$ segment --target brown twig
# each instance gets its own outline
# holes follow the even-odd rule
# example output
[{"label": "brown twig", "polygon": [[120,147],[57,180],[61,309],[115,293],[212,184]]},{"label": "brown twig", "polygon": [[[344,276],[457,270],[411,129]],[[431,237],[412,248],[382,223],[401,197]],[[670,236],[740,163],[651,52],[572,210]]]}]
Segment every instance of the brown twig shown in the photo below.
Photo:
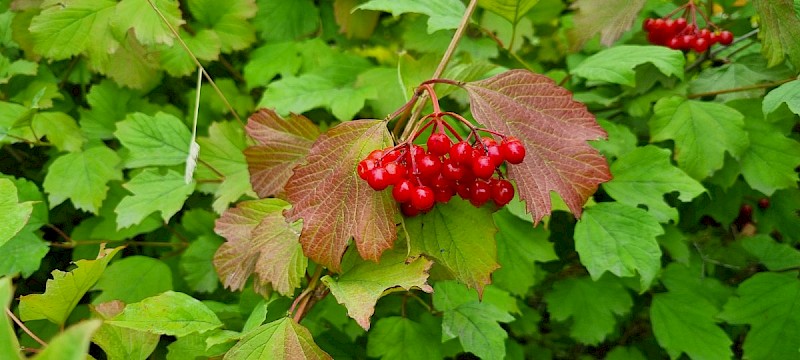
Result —
[{"label": "brown twig", "polygon": [[24,325],[24,323],[17,318],[10,309],[6,308],[5,307],[5,311],[8,316],[26,333],[34,340],[38,343],[44,347],[48,344],[42,340]]}]

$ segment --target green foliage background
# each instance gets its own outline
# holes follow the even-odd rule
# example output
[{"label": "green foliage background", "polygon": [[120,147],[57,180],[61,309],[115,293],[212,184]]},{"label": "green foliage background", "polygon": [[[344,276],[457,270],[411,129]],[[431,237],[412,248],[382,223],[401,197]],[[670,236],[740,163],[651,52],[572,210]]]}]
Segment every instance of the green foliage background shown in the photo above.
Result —
[{"label": "green foliage background", "polygon": [[[380,264],[364,262],[351,252],[345,255],[342,275],[330,274],[320,280],[333,292],[312,306],[299,325],[287,316],[293,300],[308,283],[303,254],[292,264],[299,273],[280,288],[248,281],[239,292],[224,288],[211,260],[226,240],[214,230],[220,215],[240,201],[256,199],[243,150],[254,144],[243,129],[247,117],[260,107],[274,108],[279,114],[303,113],[323,130],[352,119],[381,119],[407,101],[415,87],[433,74],[466,8],[462,0],[312,0],[154,1],[164,20],[143,0],[0,1],[0,301],[49,347],[45,348],[6,316],[0,316],[0,358],[83,359],[87,352],[97,359],[279,358],[347,358],[622,359],[693,358],[800,359],[800,190],[797,185],[800,162],[800,48],[794,35],[800,28],[798,1],[714,1],[712,20],[742,38],[729,48],[714,47],[704,56],[648,45],[640,25],[644,18],[669,14],[681,1],[485,0],[478,7],[443,78],[472,82],[517,67],[545,74],[568,89],[595,114],[610,138],[591,144],[607,156],[614,179],[600,187],[578,222],[554,196],[554,212],[535,228],[520,201],[492,214],[457,201],[407,222],[397,246],[409,235],[432,247],[450,245],[460,252],[434,255],[435,265],[425,257],[414,261],[415,273],[401,271],[405,248],[390,252]],[[201,150],[193,182],[185,184],[183,174],[192,134],[196,65],[164,23],[172,24],[215,82],[225,101],[205,80],[200,97],[197,138]],[[498,267],[480,298],[438,263],[452,266],[458,279],[477,277]],[[443,106],[469,115],[465,92],[442,88]],[[245,205],[277,214],[288,205],[278,199]],[[425,224],[462,231],[426,232]]]}]

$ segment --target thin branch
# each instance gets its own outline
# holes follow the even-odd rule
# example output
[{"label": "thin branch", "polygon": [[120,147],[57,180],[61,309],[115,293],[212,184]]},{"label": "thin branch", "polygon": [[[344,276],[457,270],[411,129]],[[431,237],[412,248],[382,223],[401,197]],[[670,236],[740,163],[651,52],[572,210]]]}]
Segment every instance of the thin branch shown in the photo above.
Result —
[{"label": "thin branch", "polygon": [[38,343],[44,347],[46,347],[48,344],[42,340],[37,336],[22,323],[13,313],[10,309],[6,308],[5,307],[5,311],[8,316],[26,333],[34,340]]},{"label": "thin branch", "polygon": [[174,242],[157,242],[135,241],[113,241],[104,239],[102,240],[93,240],[75,241],[64,243],[51,242],[48,244],[52,247],[71,249],[80,246],[104,244],[105,243],[119,243],[123,245],[129,246],[152,247],[176,247],[180,248],[188,246],[188,243]]},{"label": "thin branch", "polygon": [[244,125],[244,121],[239,116],[226,97],[218,87],[215,82],[180,36],[176,29],[172,26],[161,11],[155,5],[152,0],[146,0],[149,4],[159,16],[163,22],[169,29],[184,49],[189,55],[193,61],[201,70],[204,76],[228,109],[239,122]]},{"label": "thin branch", "polygon": [[797,80],[797,77],[793,77],[774,82],[758,84],[740,87],[721,90],[701,93],[690,94],[686,97],[690,99],[723,94],[752,90],[757,89],[768,88],[778,86],[791,81]]},{"label": "thin branch", "polygon": [[[431,78],[439,78],[446,68],[456,49],[458,44],[466,29],[472,14],[477,6],[478,0],[470,0],[470,1],[452,39],[441,60]],[[407,137],[414,124],[423,110],[424,106],[419,106],[414,111],[401,137],[403,139]],[[427,94],[423,94],[420,98],[422,104],[424,104],[428,97]]]}]

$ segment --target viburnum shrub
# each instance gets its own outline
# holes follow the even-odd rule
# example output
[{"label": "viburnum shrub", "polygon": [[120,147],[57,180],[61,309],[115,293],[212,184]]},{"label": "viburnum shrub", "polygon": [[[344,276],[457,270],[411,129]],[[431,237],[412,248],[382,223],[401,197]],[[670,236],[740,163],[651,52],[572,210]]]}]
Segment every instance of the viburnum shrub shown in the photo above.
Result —
[{"label": "viburnum shrub", "polygon": [[[421,86],[429,95],[433,104],[433,112],[423,117],[408,139],[394,146],[372,152],[358,164],[357,173],[377,192],[392,186],[392,197],[400,204],[403,215],[412,216],[431,210],[435,203],[446,203],[456,194],[478,208],[490,200],[501,207],[509,203],[514,197],[514,188],[499,168],[505,163],[519,164],[524,160],[526,148],[519,139],[488,129],[475,127],[467,120],[457,113],[441,111],[438,99],[432,85],[435,81],[429,81]],[[448,118],[453,119],[468,128],[469,134],[464,138],[447,122]],[[413,142],[428,128],[432,130],[426,141],[427,151]],[[493,135],[501,139],[499,143],[493,138],[484,135]]]},{"label": "viburnum shrub", "polygon": [[[677,50],[693,50],[699,53],[704,52],[717,43],[727,46],[733,42],[734,36],[732,32],[722,29],[710,20],[703,10],[697,5],[695,0],[690,0],[662,18],[646,18],[643,23],[643,29],[648,33],[647,38],[650,43],[665,46]],[[703,20],[706,27],[700,28],[698,24],[698,13]],[[682,15],[672,18],[682,12]]]}]

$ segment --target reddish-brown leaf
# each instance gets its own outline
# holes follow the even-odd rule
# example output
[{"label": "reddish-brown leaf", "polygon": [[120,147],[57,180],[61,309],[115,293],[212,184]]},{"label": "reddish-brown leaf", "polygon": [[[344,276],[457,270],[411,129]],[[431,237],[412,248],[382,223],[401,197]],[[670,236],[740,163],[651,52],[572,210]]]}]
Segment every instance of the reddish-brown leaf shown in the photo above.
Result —
[{"label": "reddish-brown leaf", "polygon": [[301,115],[291,114],[289,120],[285,120],[272,110],[266,109],[261,109],[249,117],[246,129],[247,133],[258,142],[258,145],[249,147],[244,152],[247,160],[252,185],[255,192],[262,198],[274,195],[280,192],[291,175],[294,167],[303,162],[314,141],[319,135],[319,130],[310,120]]},{"label": "reddish-brown leaf", "polygon": [[631,28],[639,13],[646,2],[645,0],[576,0],[571,7],[577,10],[573,19],[575,25],[568,33],[572,49],[579,50],[584,44],[599,32],[601,36],[600,40],[603,45],[610,46],[626,31]]},{"label": "reddish-brown leaf", "polygon": [[258,292],[265,293],[270,285],[282,295],[291,295],[295,288],[299,286],[307,266],[307,260],[298,241],[300,227],[299,223],[291,224],[287,223],[282,213],[290,205],[282,200],[270,198],[239,203],[236,208],[229,209],[216,221],[215,231],[228,240],[217,251],[212,261],[222,281],[223,285],[234,290],[241,290],[252,273],[254,277],[254,286]]},{"label": "reddish-brown leaf", "polygon": [[509,166],[509,176],[516,181],[520,197],[527,202],[527,208],[536,223],[551,212],[550,191],[557,192],[576,216],[580,216],[583,205],[596,190],[599,184],[610,180],[611,176],[606,159],[586,142],[606,137],[606,133],[597,123],[594,117],[583,104],[573,100],[570,91],[556,85],[550,78],[523,70],[512,70],[484,80],[463,84],[469,94],[472,113],[475,119],[489,128],[519,138],[526,147],[527,154],[523,163]]},{"label": "reddish-brown leaf", "polygon": [[355,244],[362,258],[377,262],[384,250],[391,248],[396,238],[395,221],[397,207],[389,191],[378,192],[369,187],[365,181],[358,177],[356,170],[358,162],[367,156],[370,151],[392,145],[391,137],[384,122],[376,120],[357,120],[343,123],[322,134],[312,147],[306,163],[297,167],[285,188],[287,197],[293,207],[286,211],[287,220],[292,222],[303,218],[303,229],[300,239],[305,254],[314,261],[338,272],[343,254],[351,237],[355,239]]}]

